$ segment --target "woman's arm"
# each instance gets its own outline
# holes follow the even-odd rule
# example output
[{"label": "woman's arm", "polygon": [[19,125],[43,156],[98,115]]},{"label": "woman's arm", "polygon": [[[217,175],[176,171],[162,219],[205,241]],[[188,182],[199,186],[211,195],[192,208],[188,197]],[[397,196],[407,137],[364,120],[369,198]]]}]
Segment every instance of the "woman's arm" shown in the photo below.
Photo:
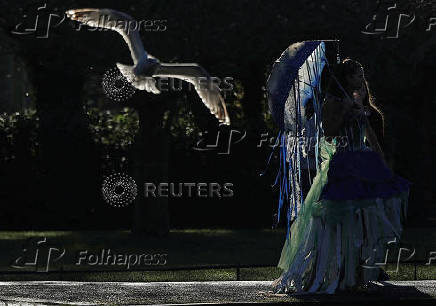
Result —
[{"label": "woman's arm", "polygon": [[343,124],[345,119],[345,115],[350,111],[352,105],[352,101],[349,99],[341,99],[335,96],[331,95],[327,93],[325,99],[322,111],[322,121],[324,132],[326,136],[338,136],[338,133]]}]

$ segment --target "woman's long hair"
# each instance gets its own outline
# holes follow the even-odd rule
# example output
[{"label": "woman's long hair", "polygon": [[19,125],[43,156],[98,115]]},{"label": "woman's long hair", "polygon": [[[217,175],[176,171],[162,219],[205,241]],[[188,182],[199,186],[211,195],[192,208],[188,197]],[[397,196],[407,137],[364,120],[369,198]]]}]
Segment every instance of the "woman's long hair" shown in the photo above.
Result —
[{"label": "woman's long hair", "polygon": [[[364,106],[368,106],[378,113],[381,119],[382,127],[382,136],[384,136],[385,123],[384,120],[384,115],[380,107],[376,104],[375,99],[371,92],[367,81],[365,77],[363,66],[358,62],[349,58],[345,58],[340,64],[338,64],[335,68],[333,72],[334,77],[329,77],[329,82],[327,88],[327,92],[335,96],[340,97],[344,97],[345,95],[343,91],[349,90],[347,86],[344,85],[348,83],[347,82],[346,77],[354,74],[362,70],[363,75],[363,79],[365,86],[366,93],[366,97],[363,102]],[[352,92],[346,92],[351,98],[352,96]]]}]

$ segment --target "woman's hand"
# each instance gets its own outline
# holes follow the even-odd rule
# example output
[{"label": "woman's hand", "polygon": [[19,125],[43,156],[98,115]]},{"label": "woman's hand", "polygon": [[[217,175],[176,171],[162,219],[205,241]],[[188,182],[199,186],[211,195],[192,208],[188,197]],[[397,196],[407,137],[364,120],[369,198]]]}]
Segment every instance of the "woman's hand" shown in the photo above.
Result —
[{"label": "woman's hand", "polygon": [[354,117],[365,116],[369,116],[370,113],[369,108],[370,107],[364,106],[363,100],[367,97],[366,90],[362,87],[361,89],[353,91],[352,103],[352,107],[350,111],[350,114]]},{"label": "woman's hand", "polygon": [[369,116],[370,112],[368,107],[362,105],[357,103],[354,103],[353,107],[351,109],[351,114],[355,116],[353,117],[365,116]]},{"label": "woman's hand", "polygon": [[348,112],[352,109],[355,104],[353,99],[351,97],[347,96],[346,96],[342,99],[342,103],[343,105],[344,111]]}]

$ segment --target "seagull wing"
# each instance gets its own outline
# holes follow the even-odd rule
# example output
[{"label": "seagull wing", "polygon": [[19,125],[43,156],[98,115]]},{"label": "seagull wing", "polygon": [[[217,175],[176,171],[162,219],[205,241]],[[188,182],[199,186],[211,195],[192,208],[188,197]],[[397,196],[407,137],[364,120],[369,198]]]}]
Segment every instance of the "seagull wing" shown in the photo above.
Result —
[{"label": "seagull wing", "polygon": [[139,33],[140,24],[130,16],[124,13],[110,9],[80,8],[82,9],[71,9],[66,12],[67,17],[86,25],[93,27],[108,29],[118,32],[127,44],[130,50],[132,59],[135,65],[148,57],[142,42]]},{"label": "seagull wing", "polygon": [[189,64],[168,64],[162,63],[153,71],[153,77],[167,77],[180,79],[193,84],[195,89],[202,101],[215,116],[219,121],[227,125],[230,125],[230,119],[227,112],[225,103],[217,84],[213,82],[211,76],[202,67],[195,63]]}]

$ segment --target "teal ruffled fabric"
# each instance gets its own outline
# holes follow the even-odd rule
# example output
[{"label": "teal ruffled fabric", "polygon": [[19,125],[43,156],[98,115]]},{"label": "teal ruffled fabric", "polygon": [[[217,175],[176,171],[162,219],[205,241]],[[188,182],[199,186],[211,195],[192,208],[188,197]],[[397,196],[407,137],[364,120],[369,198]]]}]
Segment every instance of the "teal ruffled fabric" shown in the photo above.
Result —
[{"label": "teal ruffled fabric", "polygon": [[408,196],[408,189],[402,191],[387,198],[377,197],[358,200],[334,200],[326,199],[321,196],[324,188],[328,182],[328,175],[331,161],[336,151],[336,142],[330,143],[323,139],[320,146],[322,162],[320,170],[314,179],[313,183],[307,195],[298,217],[293,224],[284,244],[278,265],[283,271],[281,278],[274,289],[277,292],[293,292],[297,294],[314,293],[326,293],[331,294],[343,289],[356,287],[358,285],[378,278],[380,270],[376,263],[383,262],[388,242],[393,241],[399,241],[406,215]]}]

